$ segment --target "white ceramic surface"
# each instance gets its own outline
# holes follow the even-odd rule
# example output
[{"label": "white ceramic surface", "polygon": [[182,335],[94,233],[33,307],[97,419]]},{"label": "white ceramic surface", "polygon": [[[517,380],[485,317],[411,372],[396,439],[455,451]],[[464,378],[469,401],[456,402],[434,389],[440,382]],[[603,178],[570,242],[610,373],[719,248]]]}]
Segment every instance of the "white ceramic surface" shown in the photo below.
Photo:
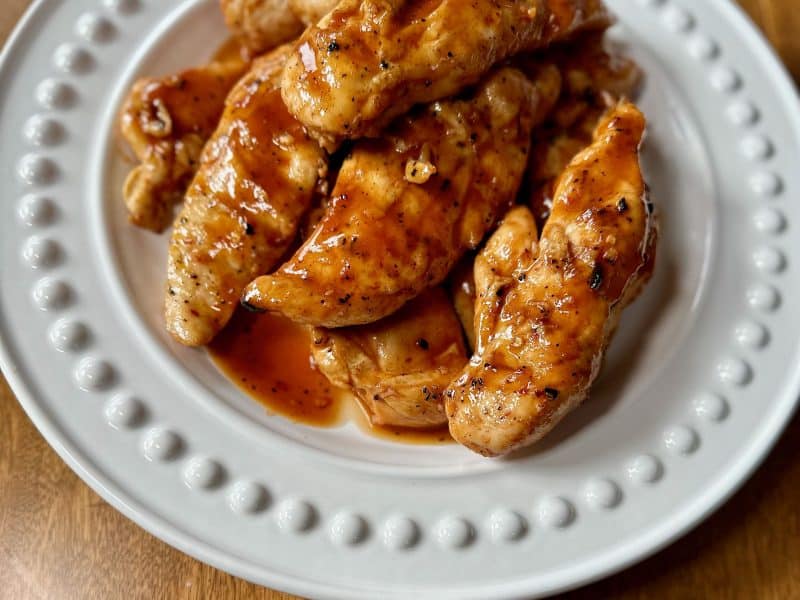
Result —
[{"label": "white ceramic surface", "polygon": [[763,458],[793,411],[798,394],[800,322],[789,313],[799,300],[800,239],[790,233],[800,221],[800,113],[793,86],[763,41],[733,5],[724,0],[611,0],[621,20],[612,33],[643,65],[649,74],[641,103],[651,122],[643,161],[663,223],[656,276],[643,296],[625,315],[592,398],[540,446],[509,459],[488,462],[456,446],[403,446],[366,436],[353,425],[328,430],[308,428],[269,415],[224,379],[202,352],[176,347],[161,329],[159,312],[166,239],[127,226],[119,190],[127,165],[121,158],[113,120],[126,90],[138,75],[166,73],[204,60],[225,35],[216,0],[53,0],[36,2],[6,47],[0,71],[0,165],[4,182],[0,224],[0,322],[2,367],[29,416],[67,463],[109,502],[154,534],[202,560],[256,582],[313,597],[370,598],[469,598],[542,596],[602,577],[650,554],[690,528],[726,499]]}]

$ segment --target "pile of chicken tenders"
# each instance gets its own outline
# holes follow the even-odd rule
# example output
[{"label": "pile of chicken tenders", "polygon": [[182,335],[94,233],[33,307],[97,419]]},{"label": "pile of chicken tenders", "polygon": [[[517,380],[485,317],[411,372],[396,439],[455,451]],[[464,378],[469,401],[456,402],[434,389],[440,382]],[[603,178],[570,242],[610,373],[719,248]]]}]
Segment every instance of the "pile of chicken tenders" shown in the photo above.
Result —
[{"label": "pile of chicken tenders", "polygon": [[126,179],[123,193],[132,224],[160,233],[171,224],[164,312],[167,330],[180,344],[206,346],[225,326],[238,306],[280,314],[312,330],[310,357],[330,382],[353,393],[373,423],[422,428],[448,425],[454,439],[483,456],[500,456],[539,440],[587,397],[622,311],[637,296],[653,270],[657,234],[656,217],[640,168],[639,153],[646,120],[629,98],[634,96],[642,76],[633,61],[605,47],[604,35],[614,18],[599,0],[221,0],[226,20],[242,50],[172,76],[137,80],[123,108],[120,125],[139,162]]}]

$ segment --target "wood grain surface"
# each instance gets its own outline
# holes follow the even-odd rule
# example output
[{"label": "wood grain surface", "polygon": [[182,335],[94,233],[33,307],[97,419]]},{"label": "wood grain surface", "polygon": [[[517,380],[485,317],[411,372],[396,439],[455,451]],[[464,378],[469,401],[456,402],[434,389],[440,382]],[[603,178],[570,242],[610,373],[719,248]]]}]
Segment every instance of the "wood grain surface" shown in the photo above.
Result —
[{"label": "wood grain surface", "polygon": [[[293,596],[255,586],[191,559],[146,533],[109,506],[76,477],[42,439],[18,405],[4,379],[0,378],[0,599],[153,598],[289,599]],[[648,560],[613,577],[563,596],[570,599],[595,598],[685,598],[800,599],[800,416],[794,420],[759,472],[721,510],[683,539]],[[741,0],[741,4],[766,33],[796,78],[800,78],[800,0]],[[3,0],[0,15],[0,40],[4,40],[30,0]]]}]

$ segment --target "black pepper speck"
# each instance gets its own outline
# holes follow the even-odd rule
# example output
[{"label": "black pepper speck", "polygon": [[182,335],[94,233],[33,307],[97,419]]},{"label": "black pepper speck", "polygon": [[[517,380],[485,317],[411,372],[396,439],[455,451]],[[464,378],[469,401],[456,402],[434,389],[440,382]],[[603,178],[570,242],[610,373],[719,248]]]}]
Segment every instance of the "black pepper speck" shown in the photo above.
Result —
[{"label": "black pepper speck", "polygon": [[589,285],[591,289],[596,291],[602,286],[603,280],[603,274],[602,269],[600,265],[595,265],[589,280]]}]

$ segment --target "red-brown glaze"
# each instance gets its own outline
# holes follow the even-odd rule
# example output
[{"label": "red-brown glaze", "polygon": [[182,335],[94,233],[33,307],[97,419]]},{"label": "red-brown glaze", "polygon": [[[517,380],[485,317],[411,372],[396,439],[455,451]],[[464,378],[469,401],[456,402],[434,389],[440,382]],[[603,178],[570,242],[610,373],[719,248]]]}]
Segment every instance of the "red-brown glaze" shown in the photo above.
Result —
[{"label": "red-brown glaze", "polygon": [[267,314],[253,314],[239,309],[226,327],[209,346],[209,353],[219,368],[244,391],[271,410],[294,421],[314,426],[327,427],[340,423],[342,419],[342,406],[341,395],[311,363],[309,329],[278,316]]},{"label": "red-brown glaze", "polygon": [[304,128],[285,110],[277,85],[290,46],[285,46],[255,60],[247,74],[238,81],[229,95],[220,122],[201,155],[200,166],[186,193],[182,209],[175,222],[169,246],[165,316],[167,329],[179,343],[194,346],[207,344],[224,326],[237,306],[244,286],[255,277],[271,270],[293,243],[302,217],[311,206],[317,181],[325,173],[326,157],[318,144],[307,138]]},{"label": "red-brown glaze", "polygon": [[209,64],[159,78],[145,77],[135,82],[123,106],[120,116],[121,133],[141,163],[131,171],[125,182],[123,193],[131,222],[135,225],[155,231],[162,231],[171,222],[174,204],[180,201],[197,167],[204,144],[214,131],[223,111],[226,96],[231,88],[247,68],[247,59],[239,43],[228,41]]},{"label": "red-brown glaze", "polygon": [[507,0],[423,0],[412,2],[397,0],[344,0],[327,16],[304,32],[284,71],[282,91],[289,111],[320,136],[332,135],[354,138],[377,133],[395,117],[407,112],[412,106],[450,96],[477,82],[494,64],[522,51],[532,51],[586,29],[606,28],[610,21],[609,14],[600,0],[528,0],[512,2]]},{"label": "red-brown glaze", "polygon": [[623,101],[606,115],[597,128],[592,145],[576,156],[558,180],[553,211],[544,228],[537,248],[536,229],[531,212],[523,206],[508,214],[476,261],[475,278],[479,299],[476,305],[477,340],[475,353],[469,365],[445,393],[447,413],[453,438],[484,456],[498,456],[530,444],[543,437],[586,398],[602,364],[603,355],[625,306],[634,299],[652,272],[656,235],[654,216],[640,168],[638,152],[646,121],[636,106]]},{"label": "red-brown glaze", "polygon": [[391,314],[424,290],[441,282],[464,253],[476,247],[514,201],[526,164],[532,126],[540,122],[550,109],[546,99],[557,96],[548,90],[561,84],[556,69],[546,69],[533,81],[516,69],[502,68],[486,78],[470,98],[437,102],[400,120],[378,140],[361,140],[343,164],[332,193],[331,206],[303,246],[273,274],[260,277],[247,287],[242,298],[253,307],[280,313],[296,321],[332,328],[371,323]]},{"label": "red-brown glaze", "polygon": [[620,99],[634,97],[643,75],[635,63],[630,58],[605,50],[602,33],[591,33],[574,42],[550,48],[542,54],[530,57],[534,64],[551,63],[557,66],[562,75],[561,95],[546,122],[535,131],[522,196],[526,197],[541,230],[550,213],[556,179],[576,154],[591,144],[593,133],[604,113]]},{"label": "red-brown glaze", "polygon": [[312,365],[310,329],[273,314],[255,314],[239,309],[226,327],[208,347],[209,355],[220,370],[245,393],[274,413],[295,422],[316,427],[334,427],[351,418],[363,432],[379,438],[407,444],[440,444],[453,442],[446,426],[424,429],[371,425],[349,395],[331,385],[325,377]]},{"label": "red-brown glaze", "polygon": [[292,40],[302,32],[304,26],[300,19],[290,9],[288,0],[220,0],[220,7],[228,28],[240,42],[248,48],[255,55],[259,55],[271,50],[280,44]]}]

